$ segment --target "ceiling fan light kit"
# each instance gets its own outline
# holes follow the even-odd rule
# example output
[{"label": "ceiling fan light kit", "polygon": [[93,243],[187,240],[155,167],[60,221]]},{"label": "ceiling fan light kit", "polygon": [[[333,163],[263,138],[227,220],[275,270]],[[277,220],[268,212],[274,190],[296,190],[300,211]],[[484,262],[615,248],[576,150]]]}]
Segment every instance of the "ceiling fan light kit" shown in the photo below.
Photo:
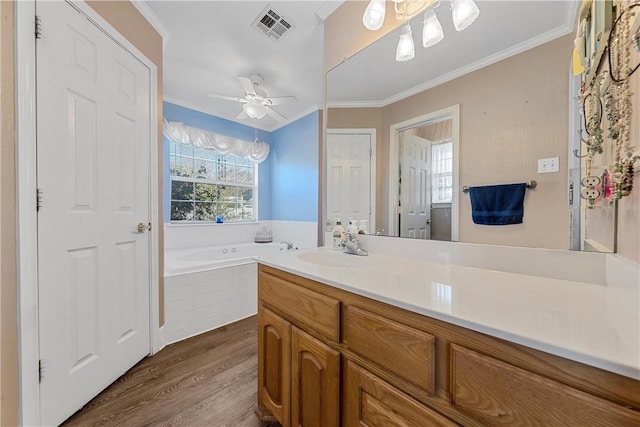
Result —
[{"label": "ceiling fan light kit", "polygon": [[286,117],[276,111],[271,107],[274,105],[280,105],[296,101],[296,98],[292,96],[272,97],[268,97],[266,92],[258,86],[263,82],[263,77],[258,74],[251,74],[249,78],[240,76],[238,78],[245,92],[244,97],[234,97],[216,94],[208,94],[214,98],[235,101],[242,104],[242,111],[235,118],[241,120],[249,118],[256,120],[260,120],[266,117],[267,115],[277,121],[282,122],[287,121]]},{"label": "ceiling fan light kit", "polygon": [[248,102],[241,105],[244,111],[248,117],[256,120],[260,120],[266,116],[269,110],[269,107],[258,102]]},{"label": "ceiling fan light kit", "polygon": [[[415,55],[414,45],[411,34],[411,29],[408,19],[425,9],[422,35],[423,47],[427,48],[435,45],[445,38],[442,27],[435,13],[435,8],[439,6],[440,0],[435,1],[427,0],[393,0],[397,18],[407,21],[402,27],[400,37],[396,51],[396,61],[406,61],[412,59]],[[465,29],[475,21],[479,15],[479,10],[474,0],[451,0],[451,10],[453,23],[457,31],[461,31]],[[371,0],[363,15],[363,25],[368,29],[374,31],[382,27],[385,16],[385,0]]]}]

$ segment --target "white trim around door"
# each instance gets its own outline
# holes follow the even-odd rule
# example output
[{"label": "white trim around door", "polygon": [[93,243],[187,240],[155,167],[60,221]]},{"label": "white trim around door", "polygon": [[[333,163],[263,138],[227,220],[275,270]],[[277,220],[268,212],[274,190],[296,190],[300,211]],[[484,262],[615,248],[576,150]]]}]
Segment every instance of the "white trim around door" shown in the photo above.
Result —
[{"label": "white trim around door", "polygon": [[[36,11],[36,1],[16,1],[15,14],[16,53],[15,61],[16,79],[17,189],[17,215],[18,219],[17,238],[18,295],[19,425],[40,425],[39,383],[38,288],[37,239],[37,202],[36,147],[36,51],[34,30]],[[152,355],[163,347],[159,322],[159,230],[161,226],[158,211],[159,202],[157,187],[159,173],[158,168],[158,119],[157,66],[87,4],[80,1],[74,1],[69,3],[115,41],[150,69],[150,138],[152,142],[149,155],[150,169],[150,220],[152,224],[150,244],[150,349]],[[46,33],[46,23],[42,23],[44,33]]]}]

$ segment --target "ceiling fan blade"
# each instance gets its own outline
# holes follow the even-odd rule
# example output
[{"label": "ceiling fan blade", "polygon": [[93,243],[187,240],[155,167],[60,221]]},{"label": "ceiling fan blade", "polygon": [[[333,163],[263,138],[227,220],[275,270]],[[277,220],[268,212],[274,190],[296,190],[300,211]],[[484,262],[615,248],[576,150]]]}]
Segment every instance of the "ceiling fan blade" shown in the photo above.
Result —
[{"label": "ceiling fan blade", "polygon": [[248,116],[244,110],[242,110],[235,118],[241,120],[248,119]]},{"label": "ceiling fan blade", "polygon": [[287,120],[286,117],[285,117],[276,111],[272,108],[269,108],[267,115],[268,115],[272,118],[280,122],[283,122]]},{"label": "ceiling fan blade", "polygon": [[267,98],[271,103],[271,105],[281,105],[294,102],[297,100],[294,96],[281,96],[279,97],[271,97]]},{"label": "ceiling fan blade", "polygon": [[254,86],[251,80],[250,79],[246,77],[238,76],[238,78],[243,88],[247,94],[250,94],[256,96],[256,90],[255,92]]},{"label": "ceiling fan blade", "polygon": [[239,102],[245,102],[245,99],[243,98],[228,96],[210,93],[208,96],[214,98]]}]

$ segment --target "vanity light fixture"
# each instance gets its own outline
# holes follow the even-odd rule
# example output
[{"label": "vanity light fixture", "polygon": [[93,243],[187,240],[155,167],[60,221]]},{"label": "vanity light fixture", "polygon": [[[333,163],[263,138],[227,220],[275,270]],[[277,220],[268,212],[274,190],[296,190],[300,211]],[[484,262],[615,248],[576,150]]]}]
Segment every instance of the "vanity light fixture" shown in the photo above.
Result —
[{"label": "vanity light fixture", "polygon": [[363,15],[363,25],[368,29],[374,31],[380,29],[384,21],[386,8],[385,4],[385,0],[371,0],[365,11]]},{"label": "vanity light fixture", "polygon": [[[412,34],[408,19],[425,9],[422,35],[423,47],[427,48],[435,45],[445,38],[442,27],[435,13],[434,9],[439,6],[441,0],[393,0],[396,18],[405,20],[405,24],[402,28],[396,54],[396,61],[404,61],[412,59],[415,55],[413,40],[409,40]],[[475,21],[479,15],[479,9],[473,0],[451,0],[451,10],[454,26],[458,32],[465,29]],[[366,28],[373,31],[380,29],[384,22],[386,6],[384,0],[370,0],[368,5],[363,15],[363,23]]]},{"label": "vanity light fixture", "polygon": [[261,103],[256,101],[247,102],[242,105],[244,111],[251,119],[259,120],[265,117],[269,111],[269,107]]},{"label": "vanity light fixture", "polygon": [[415,54],[414,42],[413,41],[411,27],[408,20],[403,26],[397,48],[396,53],[396,61],[406,61],[414,58]]},{"label": "vanity light fixture", "polygon": [[426,48],[433,46],[440,42],[444,37],[443,29],[433,9],[434,8],[429,8],[424,12],[423,28],[422,37],[423,47]]},{"label": "vanity light fixture", "polygon": [[465,29],[476,20],[479,15],[479,9],[473,0],[451,0],[451,7],[453,23],[457,31],[461,31]]}]

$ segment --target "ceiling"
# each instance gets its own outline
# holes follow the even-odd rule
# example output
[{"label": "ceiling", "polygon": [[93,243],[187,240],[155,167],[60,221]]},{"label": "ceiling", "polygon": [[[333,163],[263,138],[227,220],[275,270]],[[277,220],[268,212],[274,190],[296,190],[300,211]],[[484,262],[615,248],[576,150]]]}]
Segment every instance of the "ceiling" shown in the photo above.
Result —
[{"label": "ceiling", "polygon": [[[260,86],[270,96],[296,96],[296,103],[275,106],[275,110],[285,116],[288,123],[322,107],[323,55],[323,20],[340,2],[323,0],[287,1],[147,1],[135,2],[136,6],[164,37],[164,100],[265,130],[273,130],[284,125],[268,116],[260,120],[236,120],[236,116],[243,110],[240,103],[208,97],[208,92],[235,97],[243,97],[245,93],[237,77],[258,73],[265,79]],[[276,42],[251,26],[267,5],[291,23],[293,27]]]},{"label": "ceiling", "polygon": [[[341,4],[344,0],[250,1],[162,1],[149,0],[133,2],[164,38],[164,100],[268,131],[274,130],[322,107],[323,57],[323,20]],[[448,1],[444,1],[436,10],[445,34],[445,40],[433,47],[425,50],[420,43],[422,14],[412,19],[413,35],[416,44],[416,58],[402,64],[394,60],[398,33],[394,31],[330,72],[327,97],[331,105],[358,105],[381,106],[458,76],[572,31],[577,5],[572,1],[477,1],[480,10],[479,19],[463,32],[455,32],[451,20]],[[274,107],[288,119],[283,124],[269,117],[259,120],[236,120],[241,109],[240,103],[212,98],[207,93],[212,93],[243,98],[244,92],[237,77],[260,73],[265,78],[260,87],[270,96],[296,96],[297,102]],[[250,26],[267,6],[280,13],[293,27],[277,42]]]}]

